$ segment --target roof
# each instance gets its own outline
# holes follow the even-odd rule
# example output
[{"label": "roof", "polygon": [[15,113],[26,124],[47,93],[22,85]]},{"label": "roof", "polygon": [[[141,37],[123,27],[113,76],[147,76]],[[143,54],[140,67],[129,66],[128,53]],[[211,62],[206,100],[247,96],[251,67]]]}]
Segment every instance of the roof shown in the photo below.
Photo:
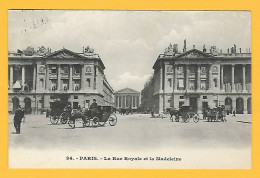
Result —
[{"label": "roof", "polygon": [[78,58],[84,58],[84,57],[74,52],[64,48],[63,49],[56,51],[45,56],[43,57],[46,58],[73,58],[71,57]]},{"label": "roof", "polygon": [[115,92],[115,93],[119,94],[123,93],[128,94],[137,94],[141,93],[137,91],[127,87],[128,88],[125,88]]}]

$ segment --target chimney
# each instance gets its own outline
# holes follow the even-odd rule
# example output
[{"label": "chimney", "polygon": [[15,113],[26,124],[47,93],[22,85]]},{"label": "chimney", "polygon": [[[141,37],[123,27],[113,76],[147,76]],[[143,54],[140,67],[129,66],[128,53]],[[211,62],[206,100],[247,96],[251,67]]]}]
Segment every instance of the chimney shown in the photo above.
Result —
[{"label": "chimney", "polygon": [[227,52],[229,55],[229,49],[228,47]]},{"label": "chimney", "polygon": [[195,49],[195,45],[193,45],[193,49]]},{"label": "chimney", "polygon": [[178,51],[178,44],[174,44],[173,47],[173,51],[177,53]]}]

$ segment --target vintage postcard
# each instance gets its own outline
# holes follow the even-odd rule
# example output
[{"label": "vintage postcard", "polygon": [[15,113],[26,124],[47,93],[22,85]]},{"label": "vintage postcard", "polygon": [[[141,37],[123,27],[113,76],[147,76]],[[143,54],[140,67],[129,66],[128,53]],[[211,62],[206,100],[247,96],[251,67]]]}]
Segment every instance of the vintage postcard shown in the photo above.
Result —
[{"label": "vintage postcard", "polygon": [[142,169],[252,169],[251,145],[252,108],[251,99],[251,11],[151,11],[119,10],[17,10],[8,10],[8,114],[9,168],[119,168]]}]

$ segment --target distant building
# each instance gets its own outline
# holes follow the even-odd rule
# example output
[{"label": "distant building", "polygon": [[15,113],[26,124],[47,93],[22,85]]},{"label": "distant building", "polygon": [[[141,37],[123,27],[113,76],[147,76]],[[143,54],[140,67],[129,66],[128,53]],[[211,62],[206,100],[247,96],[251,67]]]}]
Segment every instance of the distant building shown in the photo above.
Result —
[{"label": "distant building", "polygon": [[140,103],[140,92],[134,90],[129,88],[125,88],[118,91],[114,92],[115,101],[115,105],[117,109],[122,108],[128,108],[137,109],[139,107]]},{"label": "distant building", "polygon": [[183,52],[179,52],[177,45],[171,45],[166,49],[164,54],[160,54],[153,66],[154,72],[153,76],[147,81],[141,93],[142,102],[142,106],[145,106],[149,110],[153,109],[158,113],[166,110],[166,108],[178,108],[184,104],[190,105],[196,112],[202,112],[202,109],[208,106],[212,108],[224,104],[229,111],[236,110],[237,113],[251,113],[251,57],[250,48],[246,53],[242,53],[240,48],[238,52],[235,45],[225,53],[213,46],[208,53],[204,46],[202,51],[195,49],[195,45],[191,50],[186,51],[186,40],[184,44]]},{"label": "distant building", "polygon": [[8,76],[9,88],[9,112],[14,113],[19,104],[23,107],[27,113],[37,113],[43,110],[52,108],[53,102],[57,100],[67,101],[72,103],[73,108],[82,107],[89,107],[89,106],[95,98],[99,105],[114,105],[113,96],[113,89],[109,84],[104,74],[105,67],[98,54],[94,54],[93,50],[88,47],[83,49],[83,53],[76,53],[64,48],[58,51],[51,53],[50,49],[46,54],[43,49],[40,51],[44,53],[34,53],[32,48],[31,53],[25,53],[19,50],[17,53],[9,53],[8,60],[8,65],[9,71]]}]

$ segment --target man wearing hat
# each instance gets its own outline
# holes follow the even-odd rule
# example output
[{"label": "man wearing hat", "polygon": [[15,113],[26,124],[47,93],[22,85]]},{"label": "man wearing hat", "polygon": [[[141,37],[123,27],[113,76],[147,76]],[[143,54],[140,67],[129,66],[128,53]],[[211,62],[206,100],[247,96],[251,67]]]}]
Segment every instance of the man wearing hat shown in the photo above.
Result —
[{"label": "man wearing hat", "polygon": [[23,118],[24,118],[23,123],[25,122],[24,110],[22,110],[20,105],[19,104],[18,108],[15,113],[14,118],[14,126],[16,130],[16,134],[20,134],[20,130],[22,119]]}]

